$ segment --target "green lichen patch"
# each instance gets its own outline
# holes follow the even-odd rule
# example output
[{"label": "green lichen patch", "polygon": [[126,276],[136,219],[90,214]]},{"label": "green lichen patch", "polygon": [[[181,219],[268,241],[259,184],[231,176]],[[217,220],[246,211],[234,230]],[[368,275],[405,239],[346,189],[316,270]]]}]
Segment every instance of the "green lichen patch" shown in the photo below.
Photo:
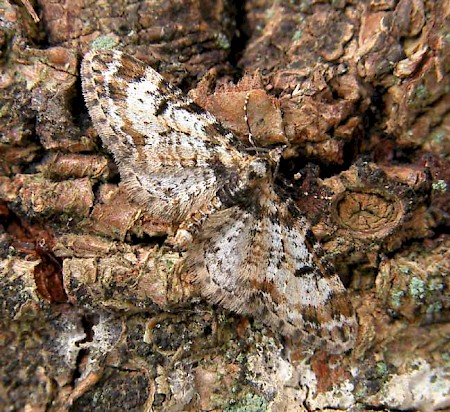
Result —
[{"label": "green lichen patch", "polygon": [[267,411],[268,405],[266,400],[262,397],[258,395],[252,393],[248,393],[241,399],[235,404],[228,407],[223,410],[226,412],[263,412]]},{"label": "green lichen patch", "polygon": [[376,281],[378,297],[386,302],[391,309],[412,321],[423,318],[428,322],[439,321],[450,306],[447,296],[450,285],[450,255],[448,241],[439,242],[425,250],[418,246],[411,249],[408,255],[396,256],[392,260],[383,262],[380,266],[379,274]]}]

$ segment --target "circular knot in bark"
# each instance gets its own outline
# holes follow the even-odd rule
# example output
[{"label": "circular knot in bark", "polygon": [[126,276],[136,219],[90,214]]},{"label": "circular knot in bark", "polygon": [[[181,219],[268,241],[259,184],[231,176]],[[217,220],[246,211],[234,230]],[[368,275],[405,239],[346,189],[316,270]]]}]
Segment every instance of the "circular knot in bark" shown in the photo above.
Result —
[{"label": "circular knot in bark", "polygon": [[365,236],[384,237],[390,234],[395,227],[399,224],[403,215],[403,209],[399,200],[393,195],[389,193],[376,190],[358,188],[348,189],[337,197],[334,203],[334,212],[338,223],[342,226],[352,231],[357,236]]}]

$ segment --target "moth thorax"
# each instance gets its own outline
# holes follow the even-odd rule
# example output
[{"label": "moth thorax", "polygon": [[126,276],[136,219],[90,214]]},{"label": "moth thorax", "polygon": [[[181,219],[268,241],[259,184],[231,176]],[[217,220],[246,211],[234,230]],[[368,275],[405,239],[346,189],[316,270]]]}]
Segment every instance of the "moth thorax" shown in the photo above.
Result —
[{"label": "moth thorax", "polygon": [[270,168],[270,164],[268,160],[263,158],[259,158],[251,161],[248,167],[248,180],[257,180],[266,178],[270,172],[271,166]]}]

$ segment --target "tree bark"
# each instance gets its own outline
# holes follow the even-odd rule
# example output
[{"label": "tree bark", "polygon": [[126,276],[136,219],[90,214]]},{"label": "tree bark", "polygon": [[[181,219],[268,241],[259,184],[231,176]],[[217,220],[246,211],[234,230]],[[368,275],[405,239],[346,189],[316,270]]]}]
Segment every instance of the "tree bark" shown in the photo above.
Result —
[{"label": "tree bark", "polygon": [[[124,411],[201,411],[406,410],[433,410],[450,408],[448,363],[450,256],[449,252],[450,100],[450,3],[445,0],[248,1],[243,3],[225,1],[67,1],[39,0],[31,4],[41,20],[37,23],[27,1],[0,3],[0,276],[1,294],[0,409],[7,411]],[[360,325],[355,349],[338,356],[292,344],[258,322],[206,304],[191,279],[176,277],[174,269],[184,255],[160,240],[175,229],[172,224],[154,218],[127,197],[111,155],[102,146],[82,100],[78,69],[81,56],[93,47],[119,48],[143,60],[213,113],[240,138],[247,139],[248,127],[266,144],[288,141],[279,171],[349,291]]]}]

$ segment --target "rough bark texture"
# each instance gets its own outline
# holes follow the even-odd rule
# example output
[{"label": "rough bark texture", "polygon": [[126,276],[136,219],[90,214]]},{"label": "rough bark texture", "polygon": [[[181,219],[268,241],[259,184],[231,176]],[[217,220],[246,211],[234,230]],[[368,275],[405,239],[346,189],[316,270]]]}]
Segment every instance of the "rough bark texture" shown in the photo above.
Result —
[{"label": "rough bark texture", "polygon": [[[423,410],[450,409],[449,350],[450,240],[448,234],[450,199],[450,3],[446,0],[248,1],[244,3],[206,0],[175,1],[37,0],[33,5],[41,21],[36,24],[25,2],[0,1],[0,291],[0,409],[6,411],[186,411]],[[121,191],[117,169],[92,128],[80,92],[77,63],[90,47],[117,47],[141,58],[191,94],[238,134],[246,135],[242,102],[248,95],[258,117],[253,126],[265,142],[289,140],[290,147],[279,168],[347,286],[360,323],[357,346],[342,356],[306,352],[255,322],[206,305],[188,279],[177,278],[172,271],[182,255],[161,244],[160,238],[174,228],[147,215]]]}]

